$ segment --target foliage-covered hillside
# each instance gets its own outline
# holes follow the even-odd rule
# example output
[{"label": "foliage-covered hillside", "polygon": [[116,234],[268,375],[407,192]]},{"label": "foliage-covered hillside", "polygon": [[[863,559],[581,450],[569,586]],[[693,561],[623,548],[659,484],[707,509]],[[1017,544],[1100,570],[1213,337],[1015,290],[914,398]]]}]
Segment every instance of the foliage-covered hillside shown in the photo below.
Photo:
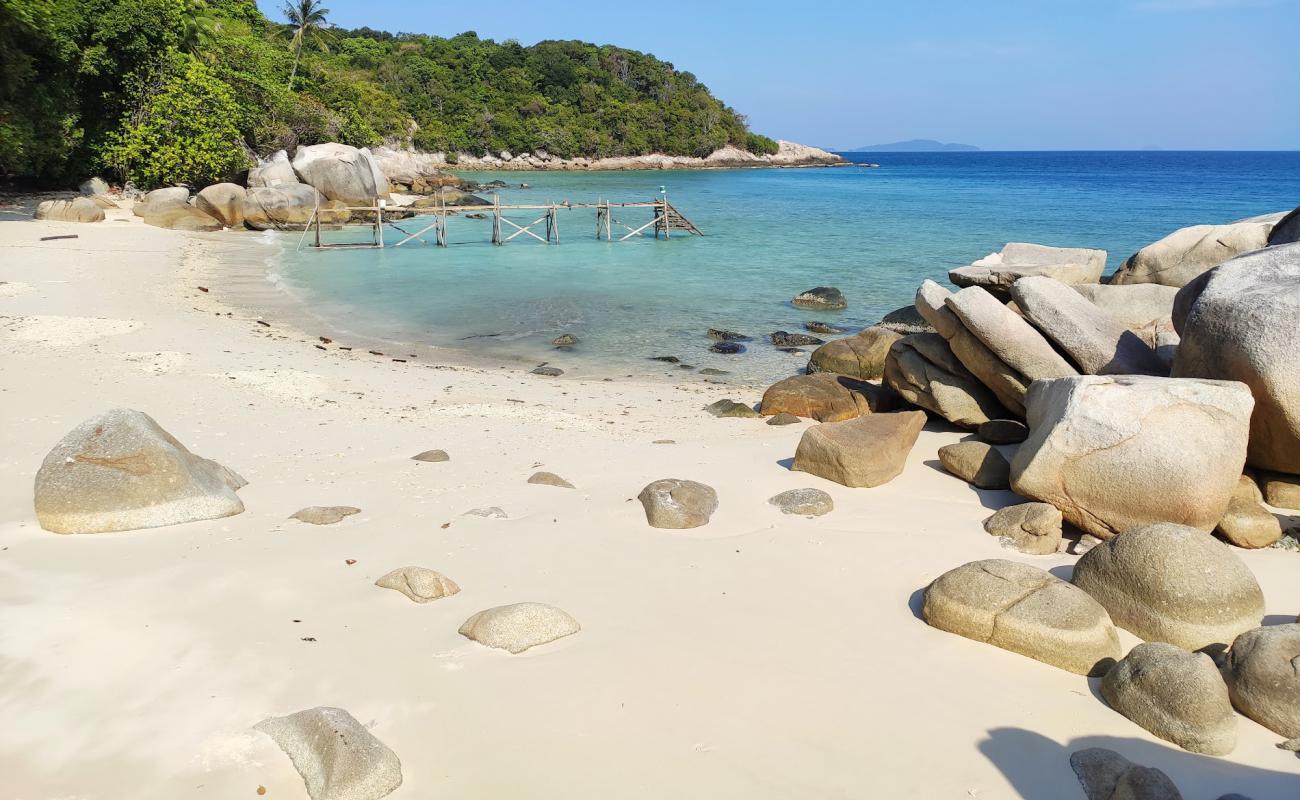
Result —
[{"label": "foliage-covered hillside", "polygon": [[644,53],[571,41],[546,41],[529,47],[480,39],[472,32],[448,38],[324,27],[305,36],[295,78],[295,27],[265,19],[252,0],[0,0],[0,175],[46,183],[63,183],[97,173],[148,186],[180,181],[200,184],[221,180],[248,166],[253,155],[327,140],[368,147],[385,142],[411,144],[423,150],[470,153],[545,150],[561,157],[635,155],[653,152],[701,156],[730,143],[759,153],[776,151],[772,140],[748,132],[744,118],[714,98],[694,76]]}]

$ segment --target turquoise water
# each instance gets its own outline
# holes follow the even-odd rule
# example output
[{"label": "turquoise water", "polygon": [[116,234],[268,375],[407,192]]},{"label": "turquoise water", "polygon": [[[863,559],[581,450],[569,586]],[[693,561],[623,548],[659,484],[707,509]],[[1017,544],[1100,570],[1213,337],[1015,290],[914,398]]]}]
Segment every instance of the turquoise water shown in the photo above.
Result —
[{"label": "turquoise water", "polygon": [[[664,186],[672,203],[707,234],[656,241],[648,236],[623,243],[596,241],[594,210],[561,210],[559,247],[520,237],[500,248],[490,244],[490,220],[451,219],[448,249],[410,245],[398,249],[291,252],[298,237],[290,235],[278,275],[336,327],[380,337],[456,348],[491,357],[547,361],[567,369],[611,368],[662,373],[669,368],[648,357],[672,354],[697,367],[725,368],[742,380],[767,380],[797,371],[807,357],[782,353],[761,339],[776,330],[801,331],[804,321],[820,319],[847,327],[867,326],[892,309],[910,303],[918,284],[1015,241],[1107,249],[1112,270],[1134,250],[1181,226],[1232,220],[1300,205],[1300,153],[1128,153],[1017,153],[869,154],[881,168],[664,172],[469,174],[475,180],[527,181],[532,188],[500,191],[502,203],[649,200]],[[811,313],[790,306],[794,294],[817,285],[838,286],[850,301],[846,312]],[[727,356],[709,353],[709,327],[723,327],[756,337],[746,354]],[[571,352],[554,352],[549,341],[563,332],[576,334],[582,342]],[[634,227],[650,219],[648,208],[614,215]],[[419,217],[398,223],[411,232],[422,226]],[[518,213],[514,219],[527,223],[540,214]],[[343,238],[365,239],[369,234],[354,230]],[[394,244],[403,234],[391,230],[386,241]]]}]

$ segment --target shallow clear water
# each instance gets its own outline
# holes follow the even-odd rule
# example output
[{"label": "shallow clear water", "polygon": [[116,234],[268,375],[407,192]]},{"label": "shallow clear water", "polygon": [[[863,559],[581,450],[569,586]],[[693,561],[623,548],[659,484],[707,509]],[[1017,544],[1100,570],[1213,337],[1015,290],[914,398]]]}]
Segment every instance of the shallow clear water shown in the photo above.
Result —
[{"label": "shallow clear water", "polygon": [[[596,241],[594,210],[560,211],[561,246],[547,246],[522,236],[500,248],[489,244],[490,220],[451,219],[448,249],[411,245],[399,249],[293,252],[298,236],[289,234],[277,275],[336,327],[370,335],[458,348],[490,357],[530,358],[566,367],[596,366],[663,372],[649,356],[674,355],[695,366],[725,368],[742,379],[765,380],[796,371],[807,358],[779,352],[761,338],[777,330],[801,331],[804,321],[820,319],[850,327],[870,325],[891,309],[910,303],[917,285],[1015,241],[1107,249],[1112,270],[1136,249],[1183,225],[1234,220],[1300,205],[1300,153],[1021,153],[871,154],[854,157],[880,163],[880,168],[663,172],[470,174],[472,179],[530,183],[531,188],[501,191],[502,203],[650,200],[665,186],[671,202],[707,234],[703,238],[681,234],[666,242],[646,237],[622,243]],[[811,313],[790,306],[791,296],[817,285],[837,286],[850,300],[847,312]],[[745,355],[709,354],[709,327],[724,327],[756,337]],[[572,353],[555,353],[550,339],[568,331],[582,339]],[[614,215],[634,227],[650,219],[648,208]],[[398,224],[413,232],[433,219],[418,217]],[[369,233],[352,230],[343,238],[366,239]],[[541,214],[514,214],[521,223]]]}]

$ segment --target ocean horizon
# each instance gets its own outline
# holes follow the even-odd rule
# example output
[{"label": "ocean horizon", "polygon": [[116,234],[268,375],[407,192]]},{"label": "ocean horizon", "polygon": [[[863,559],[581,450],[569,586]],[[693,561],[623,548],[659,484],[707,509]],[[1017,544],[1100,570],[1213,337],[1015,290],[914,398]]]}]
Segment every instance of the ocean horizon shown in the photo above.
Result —
[{"label": "ocean horizon", "polygon": [[[673,356],[692,366],[728,370],[737,381],[769,381],[802,370],[808,354],[780,352],[766,338],[775,331],[803,332],[804,322],[823,321],[851,330],[874,324],[886,313],[911,303],[916,286],[926,278],[946,282],[946,273],[1015,241],[1105,249],[1110,274],[1133,252],[1182,226],[1233,221],[1300,205],[1300,151],[982,151],[931,153],[846,153],[850,161],[875,167],[674,171],[467,173],[472,181],[505,181],[511,188],[497,190],[502,203],[629,202],[655,199],[663,189],[672,204],[704,231],[702,238],[680,233],[667,242],[644,235],[625,242],[596,241],[594,210],[559,211],[560,244],[548,246],[522,236],[501,247],[490,245],[490,220],[454,218],[448,222],[448,249],[412,243],[398,249],[329,251],[297,250],[298,234],[278,236],[281,253],[269,261],[271,276],[332,328],[375,338],[455,350],[477,358],[546,361],[566,369],[592,368],[676,374],[654,357]],[[841,312],[811,312],[790,306],[792,296],[817,285],[842,289],[850,306]],[[743,355],[712,354],[709,328],[725,328],[754,338]],[[390,246],[433,221],[429,216],[400,221],[385,237]],[[633,228],[649,220],[649,209],[629,209],[614,216]],[[351,228],[330,235],[335,242],[365,240],[369,229]],[[567,332],[580,340],[571,350],[555,351],[550,341]],[[515,221],[529,223],[539,214],[518,213]]]}]

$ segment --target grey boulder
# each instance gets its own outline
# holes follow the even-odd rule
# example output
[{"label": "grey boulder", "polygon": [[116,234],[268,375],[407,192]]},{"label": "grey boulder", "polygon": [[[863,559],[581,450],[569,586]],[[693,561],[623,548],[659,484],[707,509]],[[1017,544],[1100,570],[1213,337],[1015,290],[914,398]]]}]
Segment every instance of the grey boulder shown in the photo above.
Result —
[{"label": "grey boulder", "polygon": [[1007,243],[1000,252],[991,254],[967,266],[950,270],[948,274],[951,282],[959,287],[979,286],[994,292],[1004,292],[1022,278],[1034,276],[1046,276],[1067,284],[1097,283],[1106,265],[1107,253],[1103,250],[1055,247],[1028,243]]},{"label": "grey boulder", "polygon": [[235,491],[247,484],[241,477],[217,463],[193,454],[145,413],[126,409],[116,409],[86,420],[62,439],[45,458],[36,475],[34,493],[36,515],[42,527],[56,533],[98,533],[156,527],[231,516],[245,510]]},{"label": "grey boulder", "polygon": [[1234,706],[1245,715],[1277,734],[1292,739],[1300,737],[1300,624],[1293,623],[1258,628],[1242,633],[1232,644],[1223,673]]},{"label": "grey boulder", "polygon": [[269,159],[259,160],[257,165],[249,171],[247,185],[249,189],[260,188],[272,188],[292,184],[300,183],[286,151],[281,150],[274,153]]},{"label": "grey boulder", "polygon": [[1204,653],[1193,653],[1165,642],[1146,642],[1136,646],[1103,677],[1101,692],[1108,705],[1148,731],[1189,751],[1209,755],[1227,755],[1235,748],[1237,740],[1237,723],[1225,683],[1212,659]]},{"label": "grey boulder", "polygon": [[706,525],[719,505],[715,490],[708,486],[694,481],[678,479],[661,479],[646,486],[638,496],[646,515],[647,521],[652,527],[664,529],[689,529]]},{"label": "grey boulder", "polygon": [[1080,782],[1088,800],[1182,800],[1182,796],[1170,778],[1159,769],[1135,764],[1114,751],[1102,748],[1089,748],[1070,754],[1070,765]]},{"label": "grey boulder", "polygon": [[1111,284],[1156,283],[1181,288],[1206,271],[1239,255],[1265,247],[1273,224],[1266,222],[1244,221],[1222,225],[1198,225],[1180,229],[1143,248],[1129,258],[1110,279]]},{"label": "grey boulder", "polygon": [[979,441],[966,441],[941,447],[938,452],[939,460],[946,471],[978,488],[994,490],[1009,488],[1009,478],[1010,466],[1005,457],[996,449],[987,443]]},{"label": "grey boulder", "polygon": [[319,707],[282,717],[273,717],[256,724],[255,729],[269,736],[286,753],[301,776],[311,800],[378,800],[396,790],[402,783],[401,765],[397,756],[344,709]]},{"label": "grey boulder", "polygon": [[195,197],[195,207],[213,218],[226,228],[237,228],[243,226],[243,218],[244,202],[247,192],[245,188],[233,183],[220,183],[206,187],[198,192]]},{"label": "grey boulder", "polygon": [[377,199],[388,199],[388,182],[368,149],[331,142],[297,148],[292,163],[292,168],[302,182],[312,186],[328,199],[338,201],[348,206],[367,207],[375,205]]},{"label": "grey boulder", "polygon": [[1079,293],[1057,280],[1046,277],[1025,277],[1011,287],[1011,295],[1024,316],[1066,353],[1083,374],[1132,374],[1165,375],[1168,370],[1152,348],[1137,335]]},{"label": "grey boulder", "polygon": [[340,203],[327,200],[311,186],[298,183],[248,189],[244,198],[242,210],[245,226],[255,230],[290,230],[301,231],[318,218],[324,226],[333,226],[347,222],[351,215]]},{"label": "grey boulder", "polygon": [[769,499],[770,504],[777,507],[785,514],[807,516],[820,516],[829,513],[833,510],[833,500],[830,495],[821,490],[813,488],[803,488],[785,491]]}]

